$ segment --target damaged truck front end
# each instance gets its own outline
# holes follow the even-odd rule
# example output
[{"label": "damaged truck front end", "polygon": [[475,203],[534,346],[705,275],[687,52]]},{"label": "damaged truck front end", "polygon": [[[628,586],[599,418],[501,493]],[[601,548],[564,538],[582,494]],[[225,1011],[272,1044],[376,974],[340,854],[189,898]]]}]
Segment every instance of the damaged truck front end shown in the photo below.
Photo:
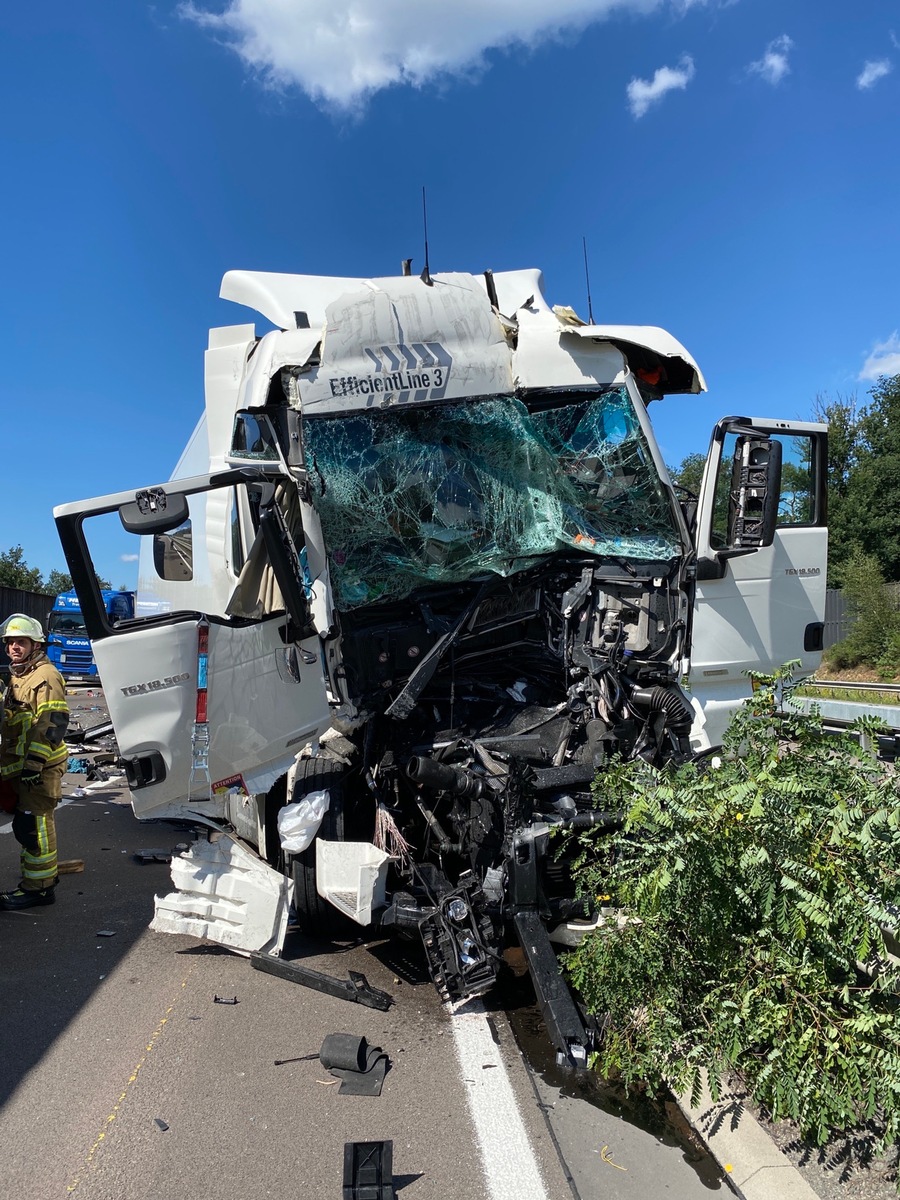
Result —
[{"label": "damaged truck front end", "polygon": [[[700,391],[703,379],[685,350],[660,330],[586,326],[545,304],[538,273],[356,281],[232,273],[222,295],[253,305],[280,328],[258,340],[247,327],[213,332],[208,358],[206,415],[171,482],[56,510],[60,533],[91,636],[139,817],[189,819],[208,828],[212,850],[195,848],[176,872],[179,892],[158,902],[157,928],[197,933],[243,949],[279,953],[289,903],[308,930],[333,937],[364,925],[420,939],[434,983],[447,1000],[483,993],[492,986],[508,945],[522,945],[556,1049],[571,1064],[586,1061],[588,1035],[557,969],[553,943],[570,944],[597,920],[576,893],[553,832],[621,821],[592,802],[591,782],[612,756],[678,764],[706,745],[701,706],[684,691],[696,594],[696,538],[672,490],[647,418],[646,401],[667,391]],[[98,604],[85,522],[108,515],[142,542],[137,617],[112,629]],[[758,469],[750,511],[732,487],[728,536],[741,529],[740,555],[773,541],[765,497],[778,489],[778,464],[766,436],[747,422],[732,424]],[[302,828],[299,841],[286,835],[289,817]],[[269,864],[269,897],[257,874]]]}]

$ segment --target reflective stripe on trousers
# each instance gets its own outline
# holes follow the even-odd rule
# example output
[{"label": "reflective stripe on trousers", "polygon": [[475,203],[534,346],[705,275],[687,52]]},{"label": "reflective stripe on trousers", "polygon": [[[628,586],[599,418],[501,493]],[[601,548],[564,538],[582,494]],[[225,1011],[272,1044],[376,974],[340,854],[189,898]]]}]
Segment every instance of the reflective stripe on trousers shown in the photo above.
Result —
[{"label": "reflective stripe on trousers", "polygon": [[12,824],[13,832],[21,847],[20,858],[23,890],[41,890],[56,883],[57,877],[57,842],[54,811],[38,814],[30,812],[15,811]]},{"label": "reflective stripe on trousers", "polygon": [[39,784],[27,789],[17,780],[13,783],[19,799],[12,823],[13,833],[21,848],[20,860],[22,876],[21,883],[24,890],[42,890],[57,883],[57,840],[54,811],[61,796],[61,784],[65,769],[65,763],[43,770]]}]

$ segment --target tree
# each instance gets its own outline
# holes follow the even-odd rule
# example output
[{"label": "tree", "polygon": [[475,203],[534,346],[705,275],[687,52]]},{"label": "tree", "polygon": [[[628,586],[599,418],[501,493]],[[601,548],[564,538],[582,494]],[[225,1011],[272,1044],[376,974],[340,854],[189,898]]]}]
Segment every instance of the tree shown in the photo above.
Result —
[{"label": "tree", "polygon": [[[53,569],[47,577],[46,590],[54,595],[73,590],[73,582],[71,577],[68,573]],[[95,574],[98,585],[101,589],[112,589],[110,581]]]},{"label": "tree", "polygon": [[0,586],[26,591],[39,592],[44,591],[41,573],[37,568],[29,567],[24,560],[24,552],[21,545],[11,546],[7,551],[0,553]]},{"label": "tree", "polygon": [[856,667],[863,664],[874,667],[887,679],[900,672],[900,612],[895,599],[886,586],[877,560],[855,547],[843,567],[842,592],[849,602],[853,625],[847,637],[826,651],[825,658],[828,665],[839,670]]},{"label": "tree", "polygon": [[900,374],[883,378],[870,390],[872,400],[862,411],[859,418],[859,439],[856,462],[849,475],[842,517],[847,539],[877,559],[888,582],[900,580],[900,428]]},{"label": "tree", "polygon": [[701,483],[706,463],[706,455],[696,452],[687,455],[677,468],[669,467],[668,470],[673,484],[685,489],[695,495],[699,493]]},{"label": "tree", "polygon": [[46,585],[47,591],[53,594],[54,596],[73,589],[72,577],[67,573],[54,569],[50,571],[47,578]]},{"label": "tree", "polygon": [[849,512],[847,498],[850,481],[856,466],[860,449],[860,413],[856,395],[843,396],[839,393],[834,400],[823,392],[816,396],[813,406],[813,419],[828,424],[827,492],[828,497],[829,553],[828,575],[830,586],[841,585],[846,566],[854,551],[854,535],[848,527]]}]

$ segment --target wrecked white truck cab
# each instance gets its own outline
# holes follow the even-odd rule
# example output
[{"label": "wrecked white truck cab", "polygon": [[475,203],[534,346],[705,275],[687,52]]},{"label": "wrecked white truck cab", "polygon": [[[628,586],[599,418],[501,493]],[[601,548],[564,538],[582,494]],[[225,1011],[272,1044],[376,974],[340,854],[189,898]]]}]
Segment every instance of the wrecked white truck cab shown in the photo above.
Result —
[{"label": "wrecked white truck cab", "polygon": [[[705,389],[698,366],[675,339],[659,328],[583,325],[570,309],[550,309],[538,270],[494,274],[352,279],[230,272],[221,295],[254,308],[278,328],[260,338],[249,325],[212,330],[206,355],[206,412],[171,481],[56,509],[56,521],[90,634],[138,817],[190,819],[212,831],[172,870],[179,891],[158,901],[155,927],[194,933],[243,949],[280,952],[290,903],[309,929],[333,936],[349,921],[421,937],[435,984],[450,999],[484,991],[494,982],[504,945],[519,938],[556,1046],[571,1062],[583,1061],[587,1036],[559,975],[551,941],[570,941],[591,919],[575,896],[566,864],[547,851],[553,828],[617,823],[621,815],[593,807],[590,782],[613,754],[675,764],[717,745],[732,710],[751,690],[746,673],[797,659],[812,672],[822,647],[825,588],[825,427],[735,416],[716,425],[699,497],[675,495],[646,413],[649,400]],[[110,515],[142,544],[137,616],[112,628],[97,591],[90,550],[91,524]],[[284,849],[278,815],[306,822],[307,849]]]}]

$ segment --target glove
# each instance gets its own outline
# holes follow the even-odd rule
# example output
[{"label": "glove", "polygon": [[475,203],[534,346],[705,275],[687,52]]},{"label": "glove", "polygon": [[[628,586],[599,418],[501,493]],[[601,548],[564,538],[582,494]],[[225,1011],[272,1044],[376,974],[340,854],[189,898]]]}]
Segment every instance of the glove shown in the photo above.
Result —
[{"label": "glove", "polygon": [[42,771],[24,770],[19,777],[19,781],[24,787],[29,788],[36,786],[40,783],[42,775]]}]

